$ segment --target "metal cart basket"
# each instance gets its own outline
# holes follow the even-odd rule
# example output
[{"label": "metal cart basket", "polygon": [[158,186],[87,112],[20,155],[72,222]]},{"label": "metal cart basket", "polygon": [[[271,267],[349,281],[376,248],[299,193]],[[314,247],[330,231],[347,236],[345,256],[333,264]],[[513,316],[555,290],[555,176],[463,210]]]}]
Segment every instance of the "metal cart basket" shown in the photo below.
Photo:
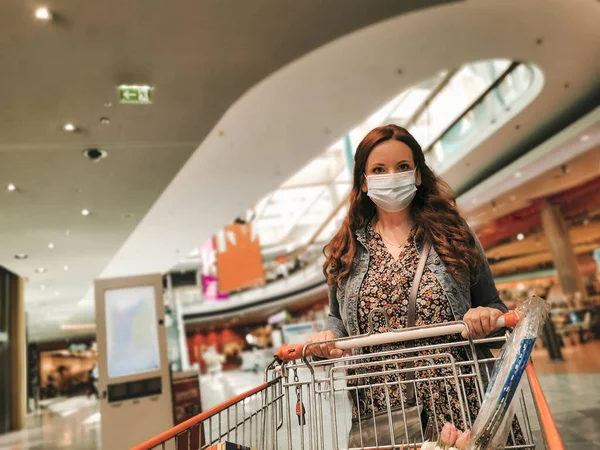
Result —
[{"label": "metal cart basket", "polygon": [[[469,327],[463,322],[453,322],[333,340],[323,343],[295,346],[284,345],[277,353],[274,361],[266,368],[264,383],[136,446],[134,450],[167,449],[216,449],[218,443],[227,441],[257,450],[285,449],[318,450],[343,449],[418,449],[430,434],[436,438],[443,425],[437,410],[453,407],[460,423],[470,428],[475,420],[468,402],[476,401],[480,407],[497,356],[478,358],[478,346],[501,346],[506,336],[476,340],[460,338],[460,333]],[[517,398],[516,418],[519,436],[512,430],[506,449],[535,449],[560,450],[564,448],[531,362],[529,362]],[[322,344],[331,344],[347,353],[341,359],[317,360],[311,356],[311,348]],[[405,392],[408,387],[417,393],[414,404],[407,403],[405,395],[395,395],[395,404],[390,400],[392,392]],[[428,421],[408,420],[415,408],[419,412],[427,407],[431,413]],[[387,393],[387,401],[377,409],[373,403],[373,391]],[[362,441],[368,430],[372,434],[368,442]],[[504,320],[514,322],[515,316],[505,315]],[[429,345],[419,345],[425,337]],[[349,439],[350,431],[354,429],[354,439]],[[456,359],[457,352],[466,356]]]}]

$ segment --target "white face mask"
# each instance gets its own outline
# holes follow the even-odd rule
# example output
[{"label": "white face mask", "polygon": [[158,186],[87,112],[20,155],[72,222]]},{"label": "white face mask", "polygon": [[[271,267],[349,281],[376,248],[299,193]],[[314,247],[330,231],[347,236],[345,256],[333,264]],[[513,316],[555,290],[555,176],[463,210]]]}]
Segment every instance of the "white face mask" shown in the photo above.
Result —
[{"label": "white face mask", "polygon": [[392,174],[374,175],[367,177],[368,192],[367,195],[379,208],[389,212],[396,212],[404,210],[411,202],[415,196],[417,191],[415,170],[408,172],[400,172]]}]

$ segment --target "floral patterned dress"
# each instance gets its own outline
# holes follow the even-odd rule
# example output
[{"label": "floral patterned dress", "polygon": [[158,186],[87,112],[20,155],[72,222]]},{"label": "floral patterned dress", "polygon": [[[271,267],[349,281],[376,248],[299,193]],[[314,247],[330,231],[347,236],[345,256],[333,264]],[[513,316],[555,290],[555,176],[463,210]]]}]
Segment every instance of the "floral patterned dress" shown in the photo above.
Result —
[{"label": "floral patterned dress", "polygon": [[[369,223],[367,230],[367,247],[370,254],[370,264],[358,295],[358,319],[361,334],[369,332],[369,314],[375,308],[383,308],[387,313],[392,328],[406,328],[409,295],[420,257],[415,241],[415,229],[412,230],[396,261],[388,250],[380,236]],[[416,370],[415,376],[418,401],[433,426],[439,430],[445,422],[452,422],[460,429],[465,430],[455,383],[451,382],[452,370],[448,368]],[[368,385],[387,384],[358,390],[353,401],[353,417],[367,417],[374,412],[386,411],[389,403],[391,410],[402,406],[402,393],[406,396],[406,385],[399,386],[397,373],[383,376],[370,376],[363,383]],[[454,321],[454,317],[448,298],[435,276],[426,266],[418,289],[416,307],[416,326]],[[465,378],[460,387],[468,422],[474,421],[479,409],[477,390],[473,378]],[[464,347],[453,346],[449,349],[420,351],[414,356],[424,356],[442,352],[451,354],[457,362],[470,360]],[[443,336],[416,341],[412,346],[444,344],[459,338],[451,336]],[[384,317],[380,314],[373,314],[373,334],[388,331]],[[401,343],[362,349],[365,354],[379,351],[401,349],[406,345]],[[366,370],[372,372],[383,371],[382,363]],[[424,360],[416,360],[415,367],[430,365]],[[432,377],[439,380],[429,382]],[[435,358],[436,363],[443,360]],[[374,357],[370,362],[376,362]]]}]

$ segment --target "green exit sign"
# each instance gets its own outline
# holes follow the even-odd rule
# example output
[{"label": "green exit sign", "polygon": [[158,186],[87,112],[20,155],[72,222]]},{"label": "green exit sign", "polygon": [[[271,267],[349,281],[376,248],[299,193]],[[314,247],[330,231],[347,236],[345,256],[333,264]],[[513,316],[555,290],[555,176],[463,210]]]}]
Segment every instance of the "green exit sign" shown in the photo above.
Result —
[{"label": "green exit sign", "polygon": [[146,85],[122,85],[118,87],[119,93],[119,97],[120,103],[141,104],[151,104],[153,97],[153,87]]}]

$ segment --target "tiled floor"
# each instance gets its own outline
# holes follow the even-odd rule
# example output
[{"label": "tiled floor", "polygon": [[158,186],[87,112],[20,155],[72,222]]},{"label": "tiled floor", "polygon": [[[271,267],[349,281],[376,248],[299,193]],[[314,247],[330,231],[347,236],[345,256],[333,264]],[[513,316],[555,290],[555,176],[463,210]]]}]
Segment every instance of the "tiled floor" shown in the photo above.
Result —
[{"label": "tiled floor", "polygon": [[48,403],[40,413],[28,415],[26,429],[18,432],[0,436],[0,449],[13,450],[70,449],[76,450],[99,449],[100,415],[98,411],[98,402],[93,398],[78,397],[69,399],[59,399]]},{"label": "tiled floor", "polygon": [[[600,360],[600,342],[565,349],[563,353],[567,362],[563,363],[549,363],[543,350],[537,351],[534,356],[535,366],[567,450],[600,450]],[[62,399],[49,404],[41,413],[29,416],[26,430],[16,433],[0,436],[0,449],[21,450],[56,449],[99,449],[99,434],[100,429],[98,408],[96,400],[81,397],[73,399]],[[263,375],[245,372],[229,372],[210,378],[203,378],[202,386],[203,406],[206,409],[243,392],[259,384]],[[540,432],[534,430],[534,434],[539,440]],[[595,371],[587,370],[591,366]]]},{"label": "tiled floor", "polygon": [[600,373],[600,341],[592,341],[584,344],[574,345],[567,345],[561,349],[563,361],[556,362],[549,359],[547,350],[542,348],[536,349],[532,352],[532,357],[538,374],[554,374],[577,373]]},{"label": "tiled floor", "polygon": [[[556,423],[566,448],[570,450],[600,450],[600,373],[582,373],[580,374],[569,374],[541,375],[540,379]],[[590,355],[590,357],[599,357],[599,355]]]}]

